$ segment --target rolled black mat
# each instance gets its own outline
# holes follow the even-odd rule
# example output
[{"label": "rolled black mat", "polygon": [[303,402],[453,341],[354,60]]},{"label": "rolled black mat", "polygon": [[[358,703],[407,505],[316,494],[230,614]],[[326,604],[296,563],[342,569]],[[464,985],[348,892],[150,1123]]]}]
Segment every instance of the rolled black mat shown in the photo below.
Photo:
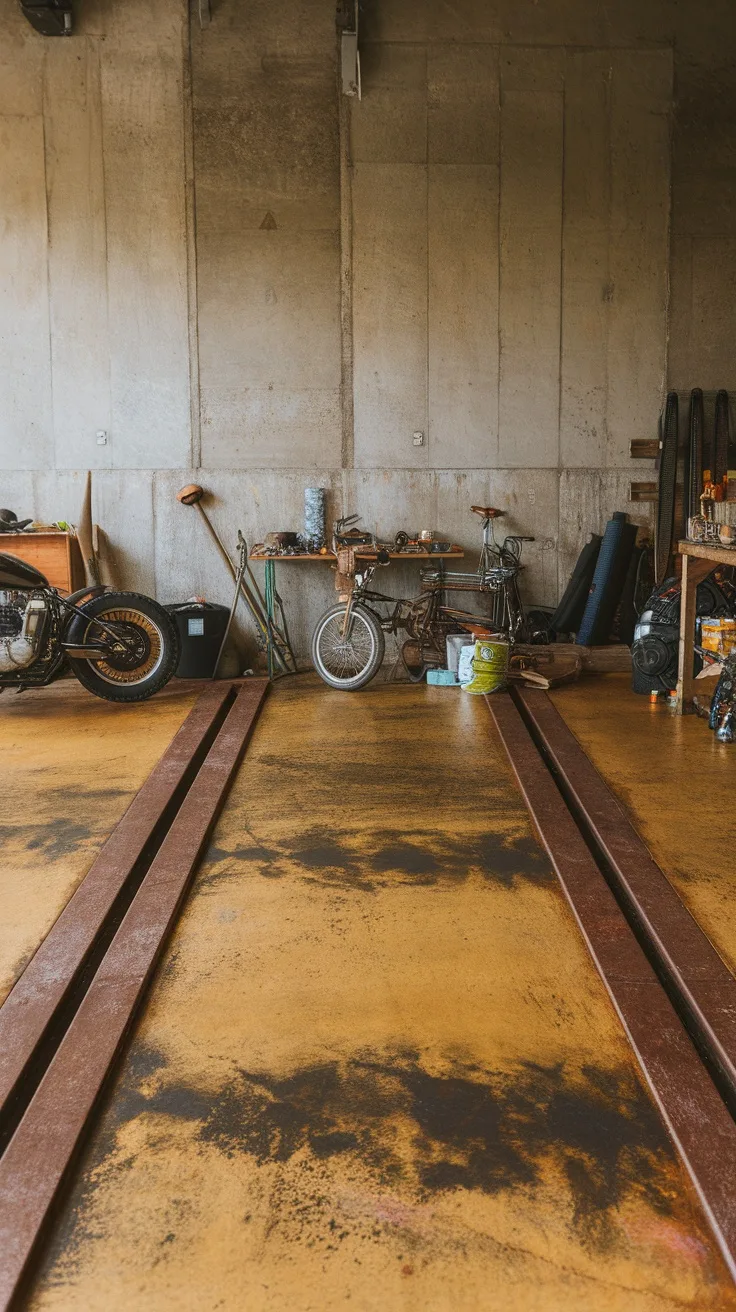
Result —
[{"label": "rolled black mat", "polygon": [[688,490],[688,508],[687,513],[689,517],[700,513],[700,498],[703,488],[703,456],[704,424],[703,393],[701,389],[696,388],[691,391],[689,421],[689,453],[687,486]]},{"label": "rolled black mat", "polygon": [[[631,555],[621,594],[615,625],[615,633],[618,641],[630,647],[633,641],[635,625],[644,599],[651,592],[651,548],[647,545],[635,546]],[[644,597],[641,589],[645,588]]]},{"label": "rolled black mat", "polygon": [[579,645],[594,645],[606,643],[610,637],[615,613],[620,601],[637,534],[636,526],[628,523],[625,512],[615,512],[606,527],[585,609],[576,640]]},{"label": "rolled black mat", "polygon": [[660,582],[669,574],[672,552],[677,478],[679,406],[677,392],[669,392],[661,428],[662,447],[660,457],[655,540],[655,581]]},{"label": "rolled black mat", "polygon": [[558,633],[577,633],[581,623],[593,578],[602,540],[600,535],[592,534],[588,543],[583,547],[566,588],[551,621],[551,628]]},{"label": "rolled black mat", "polygon": [[716,485],[723,483],[727,475],[729,446],[729,400],[728,391],[720,390],[716,394],[714,432],[714,449],[712,479]]}]

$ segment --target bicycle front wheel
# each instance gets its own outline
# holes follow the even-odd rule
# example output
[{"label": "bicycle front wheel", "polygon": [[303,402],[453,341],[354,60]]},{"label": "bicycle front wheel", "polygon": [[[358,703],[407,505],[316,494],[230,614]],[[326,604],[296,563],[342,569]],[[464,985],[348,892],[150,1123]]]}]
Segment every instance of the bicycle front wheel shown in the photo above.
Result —
[{"label": "bicycle front wheel", "polygon": [[385,648],[384,634],[376,617],[363,606],[356,605],[352,608],[346,632],[344,632],[346,605],[341,602],[328,610],[318,621],[312,640],[312,658],[315,669],[325,683],[334,688],[345,691],[358,690],[370,682],[382,664]]}]

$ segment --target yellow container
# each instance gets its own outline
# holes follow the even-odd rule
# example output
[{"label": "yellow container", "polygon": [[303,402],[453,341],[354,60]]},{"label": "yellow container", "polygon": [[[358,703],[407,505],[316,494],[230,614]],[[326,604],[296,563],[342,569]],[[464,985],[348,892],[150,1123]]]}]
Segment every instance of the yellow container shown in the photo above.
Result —
[{"label": "yellow container", "polygon": [[728,617],[723,617],[716,619],[703,619],[701,626],[701,646],[705,649],[724,657],[730,654],[732,650],[736,649],[736,619]]},{"label": "yellow container", "polygon": [[473,676],[469,682],[461,684],[464,691],[476,694],[487,694],[505,688],[509,662],[509,643],[493,639],[476,640],[472,664]]}]

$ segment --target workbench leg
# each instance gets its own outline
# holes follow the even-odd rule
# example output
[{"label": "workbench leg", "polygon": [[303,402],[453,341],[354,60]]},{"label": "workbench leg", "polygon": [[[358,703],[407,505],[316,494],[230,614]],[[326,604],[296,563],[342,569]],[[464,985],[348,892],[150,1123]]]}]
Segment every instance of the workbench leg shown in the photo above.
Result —
[{"label": "workbench leg", "polygon": [[695,689],[695,679],[693,674],[696,610],[696,593],[698,585],[717,567],[714,562],[683,555],[682,564],[680,627],[676,708],[678,714],[693,713],[693,697]]}]

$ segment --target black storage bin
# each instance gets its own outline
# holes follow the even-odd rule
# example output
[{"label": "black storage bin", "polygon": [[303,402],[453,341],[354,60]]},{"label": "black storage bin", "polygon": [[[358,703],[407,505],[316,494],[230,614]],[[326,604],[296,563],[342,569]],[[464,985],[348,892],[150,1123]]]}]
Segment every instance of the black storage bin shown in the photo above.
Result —
[{"label": "black storage bin", "polygon": [[165,608],[175,621],[179,632],[181,647],[181,654],[175,676],[182,678],[210,678],[214,675],[215,665],[227,624],[229,611],[227,607],[214,603],[186,602],[178,605],[170,605]]}]

